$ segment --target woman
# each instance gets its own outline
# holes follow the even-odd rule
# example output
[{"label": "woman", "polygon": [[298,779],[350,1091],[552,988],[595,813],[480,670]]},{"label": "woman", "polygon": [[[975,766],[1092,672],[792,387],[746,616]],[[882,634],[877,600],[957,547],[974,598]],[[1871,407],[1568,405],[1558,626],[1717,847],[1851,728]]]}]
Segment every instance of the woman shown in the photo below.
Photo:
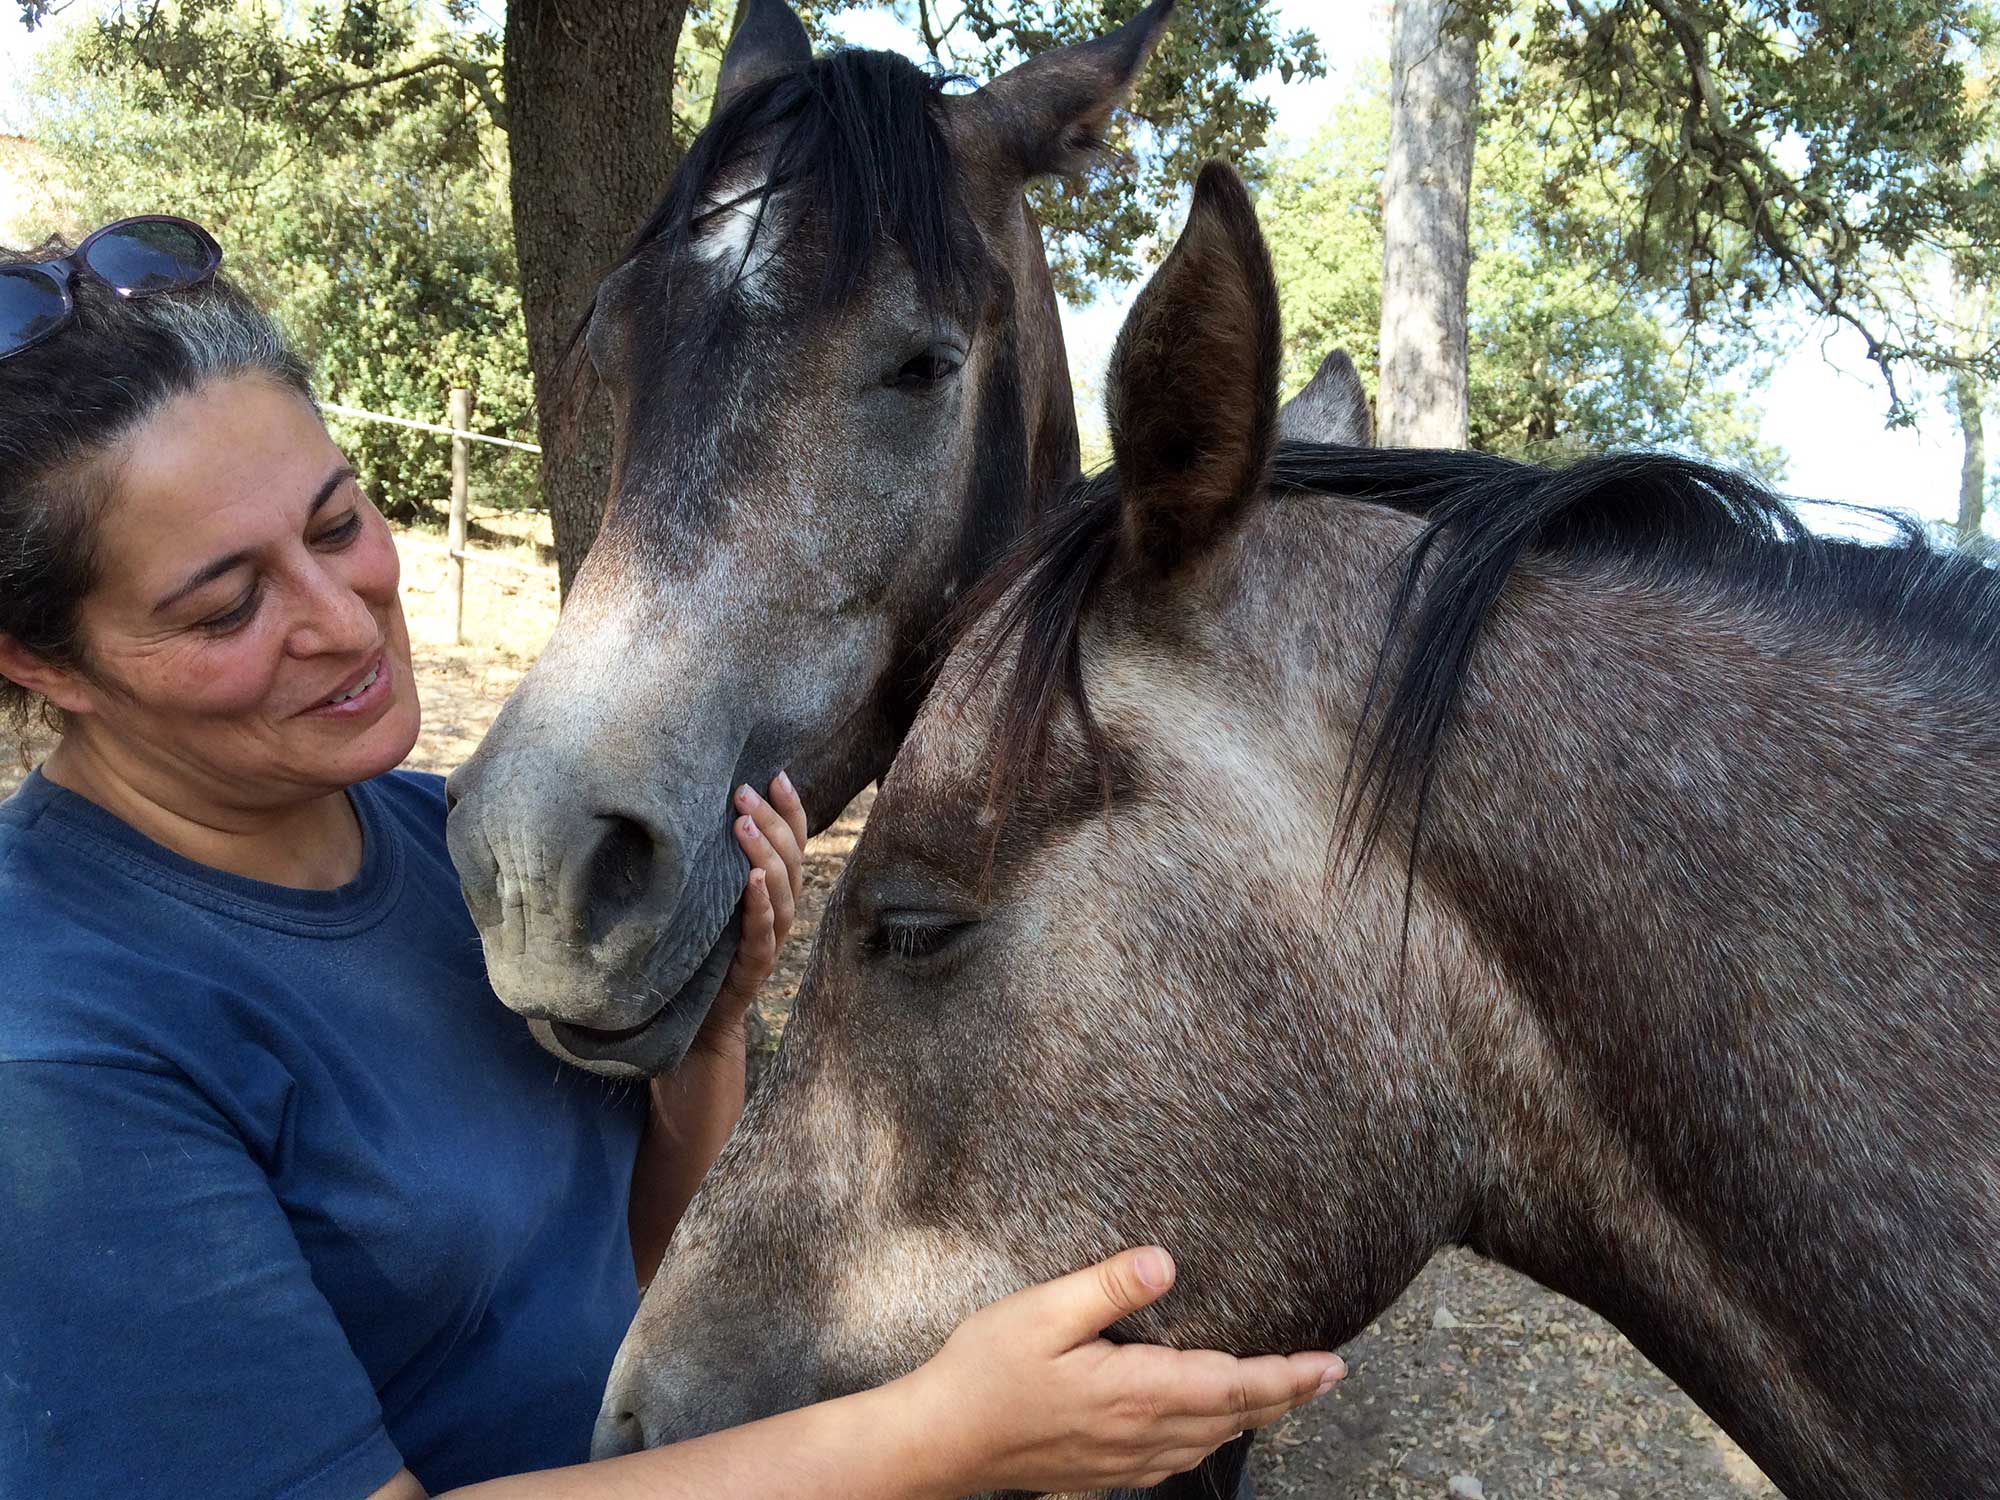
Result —
[{"label": "woman", "polygon": [[53,715],[61,739],[0,813],[0,1113],[9,1233],[0,1237],[0,1492],[42,1496],[251,1495],[300,1500],[511,1494],[920,1496],[1148,1483],[1330,1386],[1342,1369],[1331,1354],[1243,1361],[1106,1344],[1096,1334],[1168,1288],[1172,1262],[1152,1248],[1015,1296],[971,1318],[933,1361],[893,1385],[668,1449],[583,1465],[600,1389],[639,1285],[742,1104],[741,1017],[790,923],[805,819],[787,782],[738,793],[737,835],[751,862],[741,954],[691,1061],[647,1096],[556,1067],[492,999],[444,847],[441,783],[394,770],[415,743],[418,715],[392,539],[318,419],[301,364],[218,268],[215,242],[184,220],[107,225],[66,256],[0,262],[0,706]]}]

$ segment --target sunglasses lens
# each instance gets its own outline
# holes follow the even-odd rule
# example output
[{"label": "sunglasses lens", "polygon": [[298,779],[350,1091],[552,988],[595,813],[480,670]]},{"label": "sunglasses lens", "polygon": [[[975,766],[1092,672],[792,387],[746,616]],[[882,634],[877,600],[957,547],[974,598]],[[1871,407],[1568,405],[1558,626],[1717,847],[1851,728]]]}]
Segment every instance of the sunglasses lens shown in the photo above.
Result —
[{"label": "sunglasses lens", "polygon": [[15,269],[0,269],[0,353],[24,348],[60,324],[65,316],[64,299],[56,284],[43,273]]},{"label": "sunglasses lens", "polygon": [[214,269],[214,256],[206,243],[188,226],[170,222],[146,222],[124,226],[98,237],[90,246],[85,257],[92,271],[109,284],[127,294],[143,294],[184,289],[195,285]]}]

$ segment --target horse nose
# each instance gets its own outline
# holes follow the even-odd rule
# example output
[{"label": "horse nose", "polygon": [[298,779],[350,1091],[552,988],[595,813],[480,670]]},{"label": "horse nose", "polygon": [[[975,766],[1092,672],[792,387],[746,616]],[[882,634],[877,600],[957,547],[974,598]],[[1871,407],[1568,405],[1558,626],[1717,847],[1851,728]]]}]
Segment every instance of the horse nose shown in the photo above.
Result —
[{"label": "horse nose", "polygon": [[596,943],[622,924],[636,907],[668,912],[679,895],[681,859],[678,843],[666,829],[625,812],[597,813],[580,833],[577,866],[579,874],[574,895],[566,889],[564,906],[578,913],[587,943]]},{"label": "horse nose", "polygon": [[595,1426],[591,1448],[591,1459],[595,1461],[642,1451],[647,1446],[641,1421],[635,1412],[607,1408],[600,1415]]},{"label": "horse nose", "polygon": [[546,757],[477,755],[453,773],[447,784],[447,842],[469,909],[484,933],[520,925],[524,941],[590,950],[613,936],[641,940],[634,917],[654,919],[673,910],[685,882],[686,861],[670,808],[656,807]]},{"label": "horse nose", "polygon": [[480,804],[467,805],[465,799],[475,784],[472,762],[453,771],[446,781],[446,836],[448,852],[459,876],[462,894],[475,921],[483,930],[498,924],[501,910],[499,861],[487,830],[482,825]]}]

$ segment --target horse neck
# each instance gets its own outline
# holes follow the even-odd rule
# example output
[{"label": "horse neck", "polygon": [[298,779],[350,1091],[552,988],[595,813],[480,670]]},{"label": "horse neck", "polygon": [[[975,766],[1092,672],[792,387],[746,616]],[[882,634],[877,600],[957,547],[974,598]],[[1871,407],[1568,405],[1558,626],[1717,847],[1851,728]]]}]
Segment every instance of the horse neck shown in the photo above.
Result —
[{"label": "horse neck", "polygon": [[1466,1090],[1480,1124],[1485,1188],[1469,1241],[1604,1314],[1723,1424],[1787,1493],[1832,1496],[1982,1493],[2000,1456],[2000,1284],[1990,1251],[2000,1231],[2000,1112],[1991,1078],[2000,1049],[2000,780],[1995,705],[1952,702],[1906,660],[1828,631],[1807,639],[1749,600],[1553,577],[1518,579],[1489,629],[1432,793],[1417,877],[1425,894],[1459,915],[1497,978],[1455,1000]]}]

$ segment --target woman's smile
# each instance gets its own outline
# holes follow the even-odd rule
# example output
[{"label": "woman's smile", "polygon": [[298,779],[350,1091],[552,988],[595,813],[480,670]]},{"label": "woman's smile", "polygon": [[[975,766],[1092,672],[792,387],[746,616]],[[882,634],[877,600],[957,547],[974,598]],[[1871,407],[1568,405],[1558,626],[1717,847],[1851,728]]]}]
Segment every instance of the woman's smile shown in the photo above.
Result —
[{"label": "woman's smile", "polygon": [[304,711],[306,715],[323,717],[352,719],[378,712],[387,705],[394,692],[393,669],[385,652],[378,652],[362,670],[351,676],[328,697]]}]

